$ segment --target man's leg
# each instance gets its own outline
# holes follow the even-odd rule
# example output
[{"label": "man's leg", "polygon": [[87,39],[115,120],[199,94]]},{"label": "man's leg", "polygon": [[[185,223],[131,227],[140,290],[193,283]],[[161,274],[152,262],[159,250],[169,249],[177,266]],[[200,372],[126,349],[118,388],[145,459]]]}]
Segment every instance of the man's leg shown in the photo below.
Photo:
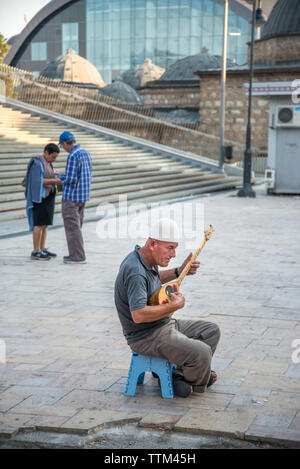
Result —
[{"label": "man's leg", "polygon": [[62,201],[62,215],[64,223],[65,230],[69,253],[69,257],[73,260],[78,261],[85,260],[85,256],[83,239],[81,230],[81,226],[82,220],[80,215],[79,210],[78,204],[72,201]]},{"label": "man's leg", "polygon": [[41,238],[40,243],[40,249],[43,250],[46,248],[47,229],[47,225],[43,225],[45,226],[42,226]]},{"label": "man's leg", "polygon": [[41,235],[43,227],[44,226],[34,226],[33,231],[33,251],[36,252],[40,251],[41,247]]},{"label": "man's leg", "polygon": [[219,327],[215,324],[210,322],[199,320],[200,321],[190,320],[176,320],[178,330],[190,338],[202,341],[210,346],[213,355],[215,351],[220,338],[220,331]]},{"label": "man's leg", "polygon": [[80,223],[80,227],[82,228],[84,215],[84,211],[85,203],[78,203],[77,206],[78,206],[78,210]]},{"label": "man's leg", "polygon": [[[205,321],[183,320],[177,320],[176,322],[178,330],[191,339],[198,341],[209,346],[212,355],[213,355],[220,339],[220,329],[216,324]],[[201,360],[192,372],[193,376],[193,387],[195,392],[203,392],[210,379],[211,373],[211,367],[210,369],[211,359],[207,361],[207,366],[209,363],[209,369],[206,368],[205,360]],[[191,373],[187,369],[183,368],[182,373],[187,382],[191,380],[187,376]],[[216,373],[213,373],[211,385],[217,378]],[[197,378],[195,379],[194,370],[196,373]],[[197,369],[199,370],[199,375],[196,370]],[[200,379],[202,375],[203,379]],[[208,381],[206,380],[208,375]]]},{"label": "man's leg", "polygon": [[211,369],[211,360],[220,336],[219,328],[216,325],[202,321],[172,321],[166,325],[158,329],[149,337],[140,341],[131,344],[132,350],[138,353],[150,356],[156,356],[167,359],[170,363],[175,364],[179,367],[178,373],[182,374],[183,378],[192,385],[197,392],[204,392],[210,377]]}]

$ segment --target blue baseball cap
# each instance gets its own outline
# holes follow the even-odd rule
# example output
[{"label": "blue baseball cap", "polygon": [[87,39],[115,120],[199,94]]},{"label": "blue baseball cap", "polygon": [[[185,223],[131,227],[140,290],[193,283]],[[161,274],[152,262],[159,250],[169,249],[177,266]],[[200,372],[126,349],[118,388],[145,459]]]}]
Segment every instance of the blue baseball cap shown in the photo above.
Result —
[{"label": "blue baseball cap", "polygon": [[59,143],[68,142],[74,140],[75,140],[75,138],[74,134],[68,131],[64,131],[60,136],[59,139]]}]

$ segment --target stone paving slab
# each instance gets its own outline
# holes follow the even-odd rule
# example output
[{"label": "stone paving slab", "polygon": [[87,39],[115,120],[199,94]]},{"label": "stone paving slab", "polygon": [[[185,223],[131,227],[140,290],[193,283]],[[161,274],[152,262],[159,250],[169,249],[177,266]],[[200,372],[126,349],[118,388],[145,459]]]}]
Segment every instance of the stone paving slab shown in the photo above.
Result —
[{"label": "stone paving slab", "polygon": [[[295,446],[300,444],[300,364],[292,361],[293,341],[300,340],[300,297],[299,198],[291,196],[266,196],[263,188],[257,187],[257,198],[248,200],[235,197],[235,193],[224,193],[193,200],[204,205],[205,226],[213,224],[215,231],[200,256],[201,267],[197,276],[185,278],[181,289],[187,298],[185,308],[174,315],[178,318],[200,318],[217,323],[221,329],[221,339],[213,360],[213,368],[218,372],[218,382],[203,394],[194,394],[187,398],[162,399],[157,382],[148,372],[143,386],[138,386],[135,397],[123,396],[130,360],[130,350],[123,337],[113,302],[113,284],[121,261],[135,245],[144,243],[142,238],[98,239],[96,222],[85,223],[83,229],[88,260],[86,265],[63,265],[62,256],[67,254],[63,228],[49,230],[48,247],[59,255],[47,263],[30,261],[31,235],[0,239],[0,345],[5,344],[5,362],[0,360],[0,437],[11,438],[21,431],[38,430],[65,433],[89,434],[105,426],[135,422],[142,428],[155,428],[277,443]],[[177,250],[177,260],[171,261],[174,268],[192,250],[182,244]],[[171,205],[174,210],[189,213],[190,207],[183,202]]]}]

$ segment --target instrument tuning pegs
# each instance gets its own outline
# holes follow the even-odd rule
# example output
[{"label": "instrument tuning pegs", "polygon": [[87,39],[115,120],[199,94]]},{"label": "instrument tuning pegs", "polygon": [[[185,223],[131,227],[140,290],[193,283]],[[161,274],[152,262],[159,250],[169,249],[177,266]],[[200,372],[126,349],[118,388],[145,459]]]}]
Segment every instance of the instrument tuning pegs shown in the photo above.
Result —
[{"label": "instrument tuning pegs", "polygon": [[213,231],[213,227],[210,223],[209,227],[210,226],[209,230],[206,230],[205,232],[205,236],[206,240],[210,239],[211,235],[214,230]]}]

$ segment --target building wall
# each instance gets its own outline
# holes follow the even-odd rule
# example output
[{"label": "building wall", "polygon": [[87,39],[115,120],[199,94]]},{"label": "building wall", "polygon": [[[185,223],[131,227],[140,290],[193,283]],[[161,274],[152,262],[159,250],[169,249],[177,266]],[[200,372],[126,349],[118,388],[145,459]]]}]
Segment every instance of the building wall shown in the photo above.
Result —
[{"label": "building wall", "polygon": [[[48,22],[42,24],[38,32],[30,40],[26,41],[24,51],[16,63],[12,64],[21,69],[36,72],[40,72],[45,65],[50,61],[60,56],[65,54],[68,48],[74,49],[76,53],[83,57],[86,57],[86,45],[85,0],[80,1],[71,5],[51,18]],[[46,44],[46,57],[42,53],[39,60],[34,60],[32,48],[36,44]],[[68,27],[77,23],[77,39],[72,39],[72,30],[68,36]]]},{"label": "building wall", "polygon": [[262,64],[278,64],[282,62],[289,62],[300,61],[300,35],[292,35],[290,36],[282,36],[271,38],[264,40],[256,41],[254,48],[254,59],[255,63]]},{"label": "building wall", "polygon": [[193,87],[187,87],[183,86],[179,88],[178,86],[171,85],[167,89],[165,86],[160,88],[156,87],[146,87],[137,90],[143,101],[145,106],[150,108],[171,109],[181,108],[190,109],[198,109],[199,105],[200,95],[199,84],[197,81]]},{"label": "building wall", "polygon": [[[248,117],[248,98],[244,84],[248,82],[249,78],[248,72],[234,73],[228,72],[226,86],[226,99],[225,128],[224,132],[225,138],[236,142],[245,143],[246,137],[246,129]],[[203,74],[199,73],[200,80],[199,121],[199,130],[218,136],[219,134],[220,112],[220,74]],[[253,96],[252,101],[252,145],[262,149],[267,149],[268,143],[269,105],[269,101],[260,97]],[[298,71],[283,72],[270,70],[269,72],[255,73],[253,81],[258,82],[292,81],[300,76]]]},{"label": "building wall", "polygon": [[[39,72],[50,61],[65,53],[67,48],[71,48],[95,65],[106,83],[109,83],[122,72],[138,64],[142,64],[146,58],[150,58],[155,64],[165,68],[181,58],[199,53],[204,50],[213,55],[221,55],[224,6],[217,0],[77,0],[38,24],[38,14],[33,20],[39,25],[25,41],[17,58],[13,57],[9,64],[30,71]],[[231,1],[229,13],[229,31],[236,34],[229,37],[229,57],[241,64],[247,61],[247,43],[250,37],[249,9],[239,6],[236,10],[236,1]]]}]

